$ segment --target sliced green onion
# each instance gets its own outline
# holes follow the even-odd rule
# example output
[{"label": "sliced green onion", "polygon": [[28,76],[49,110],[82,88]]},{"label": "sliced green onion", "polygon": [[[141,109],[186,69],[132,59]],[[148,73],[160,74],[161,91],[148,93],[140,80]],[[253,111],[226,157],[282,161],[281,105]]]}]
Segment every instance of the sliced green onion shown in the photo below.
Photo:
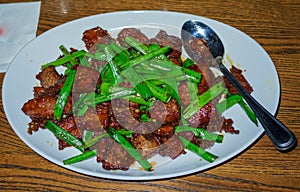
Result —
[{"label": "sliced green onion", "polygon": [[207,132],[208,131],[202,128],[196,128],[188,126],[176,126],[175,128],[175,132],[179,133],[182,132],[193,132],[195,136],[203,140],[213,141],[218,143],[222,143],[223,139],[223,135]]},{"label": "sliced green onion", "polygon": [[54,109],[54,119],[60,121],[65,107],[68,99],[71,92],[72,88],[76,73],[76,70],[71,70],[68,75],[61,89],[56,102]]},{"label": "sliced green onion", "polygon": [[97,150],[95,149],[88,151],[76,156],[70,158],[63,161],[64,165],[68,165],[80,162],[96,156],[97,156]]},{"label": "sliced green onion", "polygon": [[70,55],[68,55],[56,60],[45,64],[41,66],[41,68],[42,70],[50,66],[52,66],[56,67],[62,65],[71,61],[72,60],[81,56],[83,56],[87,53],[85,52],[87,51],[82,50],[78,51]]},{"label": "sliced green onion", "polygon": [[45,127],[49,130],[56,136],[64,141],[70,145],[78,149],[82,152],[84,152],[84,149],[82,141],[77,138],[65,130],[61,128],[61,127],[57,125],[53,122],[49,120],[47,120],[45,124]]},{"label": "sliced green onion", "polygon": [[185,119],[189,119],[190,118],[199,110],[204,106],[207,104],[216,97],[218,96],[226,90],[226,89],[222,84],[222,82],[220,82],[216,84],[212,86],[212,87],[202,94],[198,96],[198,100],[192,101],[192,103],[190,103],[184,111],[183,116]]},{"label": "sliced green onion", "polygon": [[221,114],[225,111],[241,101],[242,99],[243,101],[243,97],[237,94],[233,95],[230,95],[224,100],[217,104],[216,103],[216,108],[219,114]]},{"label": "sliced green onion", "polygon": [[134,158],[145,170],[150,171],[152,170],[152,165],[148,162],[146,158],[139,153],[138,150],[133,147],[120,133],[111,127],[110,127],[107,132],[111,138],[115,140],[118,143]]},{"label": "sliced green onion", "polygon": [[219,157],[211,153],[204,150],[198,146],[191,142],[185,138],[181,136],[178,136],[179,138],[182,142],[184,147],[189,150],[193,152],[201,157],[205,160],[211,163],[215,161],[215,160]]}]

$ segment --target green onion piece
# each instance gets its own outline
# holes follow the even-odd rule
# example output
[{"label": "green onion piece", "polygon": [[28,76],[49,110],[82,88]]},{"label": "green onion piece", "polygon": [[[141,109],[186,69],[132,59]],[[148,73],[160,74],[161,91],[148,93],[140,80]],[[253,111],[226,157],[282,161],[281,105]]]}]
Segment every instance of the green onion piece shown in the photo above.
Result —
[{"label": "green onion piece", "polygon": [[84,152],[84,150],[83,143],[77,138],[65,130],[61,128],[61,127],[57,125],[53,122],[49,120],[47,120],[45,124],[45,127],[49,130],[56,136],[64,141],[70,145],[78,149],[82,152]]},{"label": "green onion piece", "polygon": [[108,101],[109,101],[113,99],[122,98],[127,96],[132,95],[136,93],[136,91],[131,89],[124,89],[124,90],[117,92],[112,93],[109,95],[96,95],[95,99],[94,97],[94,102],[92,101],[86,101],[86,104],[90,106],[96,106],[94,105],[102,103]]},{"label": "green onion piece", "polygon": [[148,117],[147,114],[142,114],[140,118],[140,121],[143,122],[150,122],[151,120],[152,119]]},{"label": "green onion piece", "polygon": [[183,68],[184,73],[185,73],[189,80],[194,81],[192,82],[200,83],[202,75],[199,73],[193,70],[187,69],[188,68]]},{"label": "green onion piece", "polygon": [[198,96],[198,100],[192,101],[192,103],[190,103],[184,111],[183,116],[185,119],[189,119],[190,118],[199,110],[204,106],[207,104],[216,97],[225,91],[226,89],[222,84],[222,82],[219,82],[212,86],[212,87],[202,94]]},{"label": "green onion piece", "polygon": [[193,132],[195,136],[203,140],[213,141],[218,143],[222,143],[223,139],[223,135],[207,132],[205,129],[201,128],[196,128],[188,126],[176,126],[175,128],[175,132],[179,133],[182,132]]},{"label": "green onion piece", "polygon": [[201,157],[205,160],[211,163],[215,161],[215,160],[219,157],[211,153],[204,150],[198,146],[193,143],[189,141],[185,138],[181,136],[178,136],[179,138],[182,142],[184,147],[189,150],[193,152]]},{"label": "green onion piece", "polygon": [[64,165],[68,165],[80,162],[96,156],[97,156],[97,150],[95,149],[88,151],[79,155],[72,157],[63,161]]},{"label": "green onion piece", "polygon": [[136,50],[140,52],[144,55],[148,53],[149,52],[148,47],[134,38],[130,36],[129,36],[124,39],[126,43],[132,47]]},{"label": "green onion piece", "polygon": [[[84,148],[86,149],[94,145],[99,142],[102,138],[109,137],[108,133],[104,133],[104,134],[99,135],[93,138],[90,138],[83,143],[84,144]],[[123,129],[119,129],[121,130],[116,131],[120,134],[126,137],[131,137],[133,132],[134,131]]]},{"label": "green onion piece", "polygon": [[184,68],[187,68],[193,65],[194,63],[195,65],[195,62],[189,58],[185,59],[185,60],[182,65]]},{"label": "green onion piece", "polygon": [[243,100],[243,97],[237,94],[233,95],[230,95],[224,100],[217,104],[216,103],[216,108],[219,114],[223,113],[225,111],[231,107],[238,103],[242,100]]},{"label": "green onion piece", "polygon": [[139,64],[154,58],[157,56],[158,56],[167,52],[171,49],[170,48],[169,46],[164,46],[166,47],[163,47],[159,49],[149,53],[128,61],[119,67],[121,67],[121,70],[123,70],[128,67],[132,67]]},{"label": "green onion piece", "polygon": [[84,130],[82,136],[82,142],[85,143],[90,140],[91,140],[93,136],[93,132],[88,130]]},{"label": "green onion piece", "polygon": [[164,82],[167,95],[170,95],[170,97],[175,98],[177,101],[180,107],[181,107],[181,103],[179,95],[178,85],[176,81],[176,79],[172,78],[165,78],[167,79],[163,79],[163,83]]},{"label": "green onion piece", "polygon": [[131,102],[147,106],[150,107],[148,106],[152,106],[153,103],[145,100],[142,98],[138,96],[130,95],[131,96],[126,96],[121,99],[132,101]]},{"label": "green onion piece", "polygon": [[99,142],[102,138],[107,137],[108,137],[110,136],[106,133],[99,135],[84,142],[83,145],[84,143],[84,148],[86,149],[94,145]]},{"label": "green onion piece", "polygon": [[143,79],[140,75],[136,73],[134,69],[130,67],[125,70],[122,71],[121,74],[124,77],[130,82],[136,91],[138,93],[145,99],[153,95],[149,87],[145,84]]},{"label": "green onion piece", "polygon": [[110,127],[107,132],[111,138],[115,140],[118,143],[134,158],[145,170],[150,171],[152,170],[152,165],[148,162],[146,158],[139,153],[137,149],[135,149],[119,132],[114,129]]},{"label": "green onion piece", "polygon": [[116,92],[120,92],[121,91],[130,89],[131,88],[127,88],[115,85],[110,83],[102,82],[100,86],[100,94],[103,95],[108,95]]},{"label": "green onion piece", "polygon": [[113,59],[115,55],[113,51],[109,46],[105,46],[104,49],[106,55],[107,61],[109,65],[112,72],[112,74],[114,78],[115,81],[113,82],[119,82],[120,78],[120,77],[117,66],[115,64],[113,61]]},{"label": "green onion piece", "polygon": [[164,60],[153,58],[155,59],[152,59],[149,65],[150,67],[155,68],[167,73],[168,76],[179,76],[184,74],[181,67],[178,66],[169,60]]},{"label": "green onion piece", "polygon": [[238,103],[246,113],[250,120],[257,126],[258,124],[258,122],[255,114],[243,99],[243,97],[242,96],[238,94],[233,94],[235,95],[229,95],[227,98],[216,105],[216,108],[219,114],[223,113],[225,111],[234,105]]},{"label": "green onion piece", "polygon": [[86,53],[86,51],[82,50],[78,51],[73,53],[73,54],[65,56],[61,58],[51,62],[45,64],[41,66],[41,68],[42,70],[50,66],[52,66],[56,67],[62,65],[71,61],[72,60],[81,56],[84,56]]},{"label": "green onion piece", "polygon": [[187,81],[187,85],[189,94],[191,101],[195,101],[198,100],[198,87],[197,83],[191,81]]},{"label": "green onion piece", "polygon": [[76,70],[71,70],[68,75],[61,89],[56,102],[54,109],[54,119],[60,121],[65,107],[68,99],[71,92],[72,88],[76,73]]},{"label": "green onion piece", "polygon": [[166,101],[170,98],[168,94],[165,89],[158,86],[154,85],[150,82],[149,81],[145,81],[145,83],[149,88],[153,95],[155,97],[163,102],[168,102]]},{"label": "green onion piece", "polygon": [[129,60],[130,54],[126,48],[122,47],[122,46],[115,43],[116,42],[111,42],[110,45],[111,49],[121,56],[125,61]]},{"label": "green onion piece", "polygon": [[[59,46],[59,48],[65,56],[70,56],[71,54],[64,45],[60,45],[62,46]],[[76,63],[77,63],[75,59],[70,59],[70,61],[69,61],[73,67]]]},{"label": "green onion piece", "polygon": [[104,53],[96,51],[94,54],[94,55],[93,59],[101,61],[105,61],[106,59],[106,55]]},{"label": "green onion piece", "polygon": [[255,123],[256,126],[258,126],[258,123],[256,115],[252,110],[247,104],[244,100],[241,100],[239,103],[240,105],[246,113],[250,120],[254,123]]}]

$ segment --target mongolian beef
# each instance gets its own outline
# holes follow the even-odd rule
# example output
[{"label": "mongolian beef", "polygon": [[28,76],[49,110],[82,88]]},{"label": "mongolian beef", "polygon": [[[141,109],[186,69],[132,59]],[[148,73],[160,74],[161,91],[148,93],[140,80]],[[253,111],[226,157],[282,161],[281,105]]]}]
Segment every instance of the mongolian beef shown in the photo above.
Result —
[{"label": "mongolian beef", "polygon": [[[101,162],[104,169],[111,170],[119,169],[126,170],[136,161],[147,171],[153,170],[152,165],[146,160],[156,155],[166,156],[174,159],[189,150],[210,162],[214,161],[218,156],[205,151],[216,142],[222,142],[223,136],[222,132],[236,134],[240,132],[233,128],[233,121],[222,116],[223,112],[233,105],[237,103],[245,110],[250,118],[255,121],[255,116],[227,79],[220,76],[216,78],[209,67],[211,61],[209,52],[203,40],[194,39],[190,41],[191,49],[200,56],[194,61],[182,56],[182,40],[161,30],[154,38],[148,38],[141,30],[134,28],[123,28],[115,39],[106,30],[98,27],[84,31],[82,39],[88,51],[73,49],[67,50],[64,46],[60,46],[62,54],[58,59],[42,66],[40,72],[35,76],[41,84],[33,89],[34,97],[23,105],[22,110],[31,120],[27,133],[32,134],[40,128],[46,128],[53,132],[58,139],[60,150],[73,145],[83,153],[64,161],[65,164],[75,163],[96,156],[97,162]],[[252,93],[252,88],[243,76],[242,71],[232,66],[231,71],[248,91]],[[57,67],[62,67],[66,70],[61,74],[57,71]]]}]

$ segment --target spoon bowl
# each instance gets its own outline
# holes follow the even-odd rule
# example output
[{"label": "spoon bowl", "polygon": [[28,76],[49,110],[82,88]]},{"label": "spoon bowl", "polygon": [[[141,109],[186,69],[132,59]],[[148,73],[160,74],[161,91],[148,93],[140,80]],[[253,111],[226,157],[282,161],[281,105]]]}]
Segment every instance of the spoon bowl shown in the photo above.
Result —
[{"label": "spoon bowl", "polygon": [[182,27],[181,35],[183,42],[184,47],[188,54],[192,59],[197,57],[193,53],[189,52],[189,48],[185,47],[190,44],[189,43],[192,37],[203,40],[208,48],[211,54],[215,60],[219,69],[224,75],[232,84],[237,90],[247,103],[256,115],[257,118],[277,150],[281,152],[288,152],[294,149],[297,144],[297,140],[294,134],[282,123],[278,120],[269,112],[254,98],[247,92],[239,82],[229,71],[223,64],[222,61],[225,51],[223,44],[221,40],[212,28],[199,21],[189,20],[184,23]]},{"label": "spoon bowl", "polygon": [[182,39],[186,40],[192,38],[190,37],[195,37],[199,39],[203,39],[206,43],[213,57],[215,58],[224,54],[224,47],[221,40],[220,39],[216,33],[209,27],[201,22],[192,20],[185,22],[183,26],[182,27]]}]

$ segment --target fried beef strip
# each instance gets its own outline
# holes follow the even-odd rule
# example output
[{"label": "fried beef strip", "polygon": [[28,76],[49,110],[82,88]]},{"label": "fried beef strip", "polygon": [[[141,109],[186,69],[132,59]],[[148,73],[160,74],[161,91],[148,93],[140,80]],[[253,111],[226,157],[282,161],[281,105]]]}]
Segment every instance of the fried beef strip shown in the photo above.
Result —
[{"label": "fried beef strip", "polygon": [[180,120],[180,108],[178,103],[176,99],[172,98],[169,102],[165,103],[159,101],[154,103],[154,104],[150,110],[150,117],[153,119],[158,122],[168,123],[177,122]]},{"label": "fried beef strip", "polygon": [[149,42],[149,40],[147,36],[138,29],[136,28],[125,28],[121,30],[118,35],[117,40],[122,46],[128,47],[128,45],[125,41],[125,38],[129,36],[130,36],[136,39],[140,42],[144,44],[148,44]]},{"label": "fried beef strip", "polygon": [[[232,65],[230,69],[230,71],[232,74],[240,83],[249,94],[252,93],[253,89],[242,73],[242,70],[237,68],[233,65]],[[224,77],[224,81],[226,86],[231,94],[238,94],[238,91],[236,89],[228,79],[229,78]]]},{"label": "fried beef strip", "polygon": [[108,32],[108,31],[103,29],[98,26],[91,29],[84,31],[83,35],[82,40],[85,44],[85,45],[88,50],[93,52],[92,47],[93,49],[94,45],[99,43],[104,44],[108,44],[113,41],[113,39],[109,33]]},{"label": "fried beef strip", "polygon": [[135,161],[123,147],[110,138],[103,138],[97,145],[98,153],[97,158],[97,162],[101,162],[102,163],[102,167],[107,170],[118,170],[116,169],[124,170],[128,170],[129,168],[134,162]]},{"label": "fried beef strip", "polygon": [[171,50],[172,51],[168,52],[167,58],[171,61],[177,65],[181,66],[182,64],[181,58],[182,50],[182,43],[181,39],[175,36],[167,34],[167,32],[163,30],[160,30],[156,36],[155,37],[155,38],[150,39],[150,43],[155,43],[161,46],[170,46]]},{"label": "fried beef strip", "polygon": [[36,79],[38,79],[39,80],[42,87],[45,88],[45,89],[55,85],[62,77],[62,75],[61,75],[56,71],[55,67],[51,66],[44,69],[39,73],[36,75]]},{"label": "fried beef strip", "polygon": [[[71,134],[79,139],[81,139],[82,134],[81,132],[76,125],[75,121],[74,120],[73,116],[70,116],[66,118],[61,119],[63,120],[59,122],[58,121],[58,126],[59,126],[70,133]],[[64,141],[60,139],[58,139],[59,141],[59,150],[63,150],[65,148],[70,146],[69,144]]]}]

